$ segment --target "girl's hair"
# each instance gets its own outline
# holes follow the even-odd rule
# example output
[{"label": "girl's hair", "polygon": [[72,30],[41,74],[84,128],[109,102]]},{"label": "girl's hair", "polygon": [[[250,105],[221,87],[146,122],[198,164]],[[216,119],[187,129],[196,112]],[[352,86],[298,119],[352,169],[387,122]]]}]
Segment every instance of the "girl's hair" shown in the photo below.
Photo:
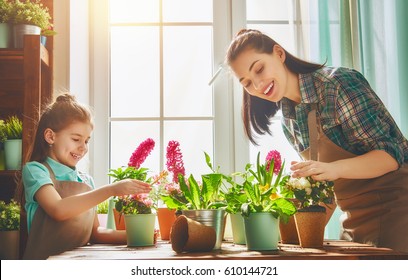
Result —
[{"label": "girl's hair", "polygon": [[54,102],[45,107],[45,108],[41,114],[37,127],[33,144],[27,155],[27,161],[34,161],[43,162],[48,157],[49,145],[44,138],[44,133],[47,128],[49,128],[55,132],[59,132],[71,124],[75,122],[89,123],[93,127],[92,113],[89,108],[84,105],[77,102],[75,97],[69,93],[65,93],[58,96]]},{"label": "girl's hair", "polygon": [[[28,148],[28,152],[23,161],[23,163],[30,161],[44,162],[48,155],[49,145],[44,138],[44,131],[48,128],[52,129],[55,132],[62,130],[74,122],[79,122],[88,123],[93,127],[92,113],[88,107],[77,102],[75,97],[67,92],[58,96],[54,102],[45,107],[40,117],[35,134],[34,143]],[[22,207],[21,219],[21,223],[26,223],[26,214],[24,209],[25,202],[24,187],[23,185],[20,171],[16,179],[17,186],[14,198],[19,202]]]},{"label": "girl's hair", "polygon": [[[275,115],[279,108],[279,103],[268,101],[251,95],[244,89],[242,108],[242,115],[245,132],[248,138],[253,144],[257,145],[252,132],[252,128],[258,134],[271,134],[270,127],[270,118]],[[226,55],[226,63],[230,66],[242,52],[248,49],[253,49],[257,52],[271,54],[273,53],[273,49],[277,42],[268,36],[257,30],[246,29],[242,29],[231,42]],[[288,52],[284,49],[286,55],[285,64],[290,71],[297,74],[301,74],[310,73],[322,68],[325,64],[316,64],[299,59]]]}]

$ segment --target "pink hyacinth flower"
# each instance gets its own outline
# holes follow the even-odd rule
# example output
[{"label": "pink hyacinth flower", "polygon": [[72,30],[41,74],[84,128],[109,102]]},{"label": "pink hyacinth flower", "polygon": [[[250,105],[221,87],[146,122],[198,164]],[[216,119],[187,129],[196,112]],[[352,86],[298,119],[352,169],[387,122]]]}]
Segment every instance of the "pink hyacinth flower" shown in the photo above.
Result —
[{"label": "pink hyacinth flower", "polygon": [[151,152],[155,145],[154,139],[148,138],[140,144],[137,148],[132,154],[129,160],[128,166],[132,166],[136,168],[137,169],[139,169],[147,157]]},{"label": "pink hyacinth flower", "polygon": [[185,170],[183,162],[182,154],[179,146],[179,142],[175,141],[169,141],[167,148],[166,158],[167,158],[166,166],[168,171],[173,173],[173,182],[178,183],[178,178],[179,174],[183,175],[184,177],[185,173]]},{"label": "pink hyacinth flower", "polygon": [[280,171],[282,164],[281,154],[276,150],[272,150],[267,154],[266,158],[265,163],[266,161],[266,170],[269,171],[270,165],[273,158],[274,161],[274,174],[278,174]]}]

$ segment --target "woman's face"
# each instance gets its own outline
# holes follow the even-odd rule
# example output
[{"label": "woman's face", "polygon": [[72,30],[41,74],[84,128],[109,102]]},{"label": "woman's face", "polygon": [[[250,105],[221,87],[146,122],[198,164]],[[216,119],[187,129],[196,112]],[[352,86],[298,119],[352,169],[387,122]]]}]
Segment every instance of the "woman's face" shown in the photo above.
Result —
[{"label": "woman's face", "polygon": [[244,50],[230,65],[235,75],[249,94],[269,101],[278,102],[285,96],[287,91],[288,71],[284,64],[285,58],[285,52],[279,45],[275,45],[272,54],[260,53],[252,48]]},{"label": "woman's face", "polygon": [[53,159],[67,166],[71,167],[75,167],[79,161],[81,159],[85,156],[88,151],[88,144],[92,131],[92,125],[88,123],[78,122],[73,122],[68,126],[60,131],[56,132],[49,129],[46,130],[45,134],[45,138],[48,143],[51,144],[49,152],[49,156]]}]

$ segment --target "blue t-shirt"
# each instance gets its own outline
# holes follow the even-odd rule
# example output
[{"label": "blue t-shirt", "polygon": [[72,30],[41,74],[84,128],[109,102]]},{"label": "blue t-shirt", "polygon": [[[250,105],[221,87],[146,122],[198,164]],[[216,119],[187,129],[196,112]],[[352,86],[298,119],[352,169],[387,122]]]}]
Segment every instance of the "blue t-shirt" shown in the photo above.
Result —
[{"label": "blue t-shirt", "polygon": [[[35,198],[36,193],[43,185],[53,185],[53,183],[49,171],[46,166],[38,162],[35,161],[29,162],[22,168],[22,177],[25,193],[26,202],[25,207],[27,214],[27,221],[28,231],[30,230],[31,224],[35,213],[39,205]],[[85,183],[93,189],[95,188],[93,178],[87,174],[78,171],[60,163],[48,157],[46,161],[54,172],[56,180],[61,181],[73,181]]]}]

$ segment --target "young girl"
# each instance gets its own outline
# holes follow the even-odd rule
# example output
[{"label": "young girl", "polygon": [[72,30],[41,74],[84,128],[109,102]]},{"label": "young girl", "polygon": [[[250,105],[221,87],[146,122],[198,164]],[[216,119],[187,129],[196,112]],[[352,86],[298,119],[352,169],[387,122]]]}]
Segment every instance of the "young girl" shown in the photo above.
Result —
[{"label": "young girl", "polygon": [[126,243],[126,231],[117,231],[100,227],[94,207],[111,196],[116,196],[149,192],[151,188],[149,184],[136,180],[125,180],[97,188],[94,187],[93,180],[89,175],[79,172],[76,168],[77,163],[83,158],[88,151],[88,144],[93,129],[93,125],[90,111],[84,106],[78,103],[72,95],[68,94],[59,95],[55,102],[49,105],[42,114],[38,126],[29,162],[23,166],[22,177],[26,202],[27,222],[29,234],[24,259],[45,259],[49,256],[83,245],[89,242],[98,243]]},{"label": "young girl", "polygon": [[243,30],[232,40],[227,53],[227,62],[244,88],[242,113],[244,125],[248,138],[255,143],[253,131],[259,134],[269,133],[270,118],[274,116],[278,110],[282,110],[282,125],[285,135],[305,161],[292,163],[291,169],[294,177],[312,176],[316,180],[332,180],[334,184],[337,205],[348,215],[343,223],[344,237],[357,242],[368,243],[401,251],[408,252],[408,142],[381,101],[361,74],[353,69],[329,67],[300,60],[289,53],[268,36],[256,30]]}]

